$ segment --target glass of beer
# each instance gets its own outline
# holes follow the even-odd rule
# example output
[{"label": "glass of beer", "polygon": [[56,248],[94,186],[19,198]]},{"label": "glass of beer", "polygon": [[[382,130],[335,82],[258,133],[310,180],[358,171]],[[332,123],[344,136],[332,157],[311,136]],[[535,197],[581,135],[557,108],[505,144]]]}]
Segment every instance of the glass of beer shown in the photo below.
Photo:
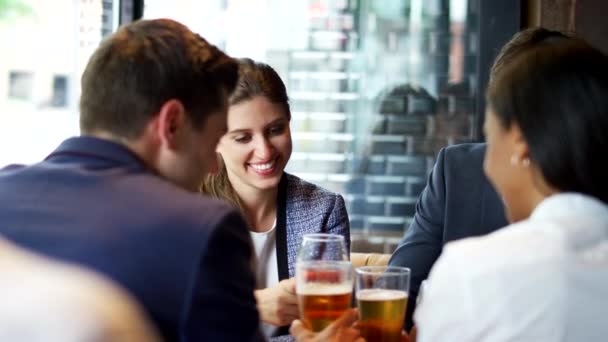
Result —
[{"label": "glass of beer", "polygon": [[408,298],[410,275],[410,269],[402,267],[380,266],[365,266],[356,269],[356,298],[360,316],[359,327],[362,337],[369,342],[400,342],[401,338]]},{"label": "glass of beer", "polygon": [[298,296],[298,304],[300,312],[300,317],[306,327],[316,332],[321,331],[351,307],[351,297],[353,286],[353,275],[352,266],[348,258],[344,237],[330,234],[310,234],[304,236],[298,255],[296,266],[296,292]]},{"label": "glass of beer", "polygon": [[335,234],[314,233],[316,234],[307,234],[303,235],[303,239],[298,252],[297,261],[348,261],[349,257],[346,247],[344,236]]}]

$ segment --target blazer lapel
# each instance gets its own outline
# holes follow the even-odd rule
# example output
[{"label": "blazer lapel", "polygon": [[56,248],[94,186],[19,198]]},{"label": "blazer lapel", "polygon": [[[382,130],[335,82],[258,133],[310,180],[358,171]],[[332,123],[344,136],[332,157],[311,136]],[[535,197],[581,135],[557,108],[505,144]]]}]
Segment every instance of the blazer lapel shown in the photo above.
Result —
[{"label": "blazer lapel", "polygon": [[[276,246],[277,258],[279,281],[289,278],[288,260],[287,241],[287,232],[286,225],[287,221],[286,214],[286,202],[287,182],[287,178],[284,172],[280,181],[278,189],[277,204],[276,240]],[[289,335],[289,325],[278,328],[273,336]]]},{"label": "blazer lapel", "polygon": [[287,178],[284,172],[280,181],[278,189],[277,206],[276,240],[276,247],[279,279],[279,281],[289,278],[288,260],[287,241],[287,232],[286,225],[287,221],[286,214],[286,202],[287,182]]}]

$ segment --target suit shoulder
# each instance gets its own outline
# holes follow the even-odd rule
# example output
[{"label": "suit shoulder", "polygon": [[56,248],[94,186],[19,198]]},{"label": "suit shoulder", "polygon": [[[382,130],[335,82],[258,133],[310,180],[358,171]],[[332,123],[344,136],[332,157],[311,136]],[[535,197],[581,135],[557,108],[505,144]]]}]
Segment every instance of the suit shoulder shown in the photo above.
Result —
[{"label": "suit shoulder", "polygon": [[453,162],[465,162],[473,160],[483,160],[486,148],[486,143],[466,143],[462,144],[451,145],[446,147],[442,151],[445,159],[448,159]]},{"label": "suit shoulder", "polygon": [[0,176],[5,175],[11,174],[12,173],[17,172],[26,168],[26,165],[16,164],[10,164],[0,168]]},{"label": "suit shoulder", "polygon": [[198,193],[186,193],[182,195],[181,204],[179,209],[183,209],[183,215],[190,216],[195,220],[204,222],[208,224],[217,224],[225,219],[229,216],[238,215],[238,210],[226,202],[217,199],[211,198],[205,195]]},{"label": "suit shoulder", "polygon": [[286,172],[287,182],[287,197],[293,201],[304,200],[316,200],[331,199],[333,204],[337,197],[341,195],[329,190],[304,180],[294,175],[288,174]]},{"label": "suit shoulder", "polygon": [[144,200],[149,204],[145,206],[152,210],[158,210],[157,214],[160,214],[168,220],[174,220],[175,224],[179,223],[196,225],[215,226],[219,224],[228,217],[234,215],[239,215],[238,210],[226,202],[209,197],[197,192],[191,192],[185,191],[172,184],[160,179],[145,177],[148,179],[140,185],[140,189],[146,195]]},{"label": "suit shoulder", "polygon": [[452,145],[444,148],[439,154],[437,163],[443,168],[446,175],[458,175],[467,176],[471,175],[478,178],[480,174],[483,174],[483,163],[486,147],[486,143],[468,143],[464,144]]}]

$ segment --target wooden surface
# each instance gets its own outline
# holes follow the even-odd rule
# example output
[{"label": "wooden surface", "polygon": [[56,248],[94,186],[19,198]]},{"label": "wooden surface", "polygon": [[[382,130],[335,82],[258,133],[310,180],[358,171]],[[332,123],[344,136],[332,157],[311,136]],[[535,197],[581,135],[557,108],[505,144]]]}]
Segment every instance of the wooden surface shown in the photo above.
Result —
[{"label": "wooden surface", "polygon": [[387,265],[391,255],[390,254],[370,253],[351,253],[351,262],[353,267],[368,266],[385,266]]}]

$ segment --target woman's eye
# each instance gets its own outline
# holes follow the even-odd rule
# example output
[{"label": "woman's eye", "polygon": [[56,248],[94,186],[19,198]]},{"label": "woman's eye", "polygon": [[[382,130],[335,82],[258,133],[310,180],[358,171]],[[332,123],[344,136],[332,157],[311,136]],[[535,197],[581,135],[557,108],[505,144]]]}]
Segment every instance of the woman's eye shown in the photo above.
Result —
[{"label": "woman's eye", "polygon": [[234,137],[234,141],[238,142],[239,143],[244,143],[248,142],[251,138],[250,136],[246,135],[242,135]]},{"label": "woman's eye", "polygon": [[284,130],[284,125],[278,125],[280,126],[275,126],[270,128],[269,130],[269,134],[272,135],[276,135],[281,134]]}]

